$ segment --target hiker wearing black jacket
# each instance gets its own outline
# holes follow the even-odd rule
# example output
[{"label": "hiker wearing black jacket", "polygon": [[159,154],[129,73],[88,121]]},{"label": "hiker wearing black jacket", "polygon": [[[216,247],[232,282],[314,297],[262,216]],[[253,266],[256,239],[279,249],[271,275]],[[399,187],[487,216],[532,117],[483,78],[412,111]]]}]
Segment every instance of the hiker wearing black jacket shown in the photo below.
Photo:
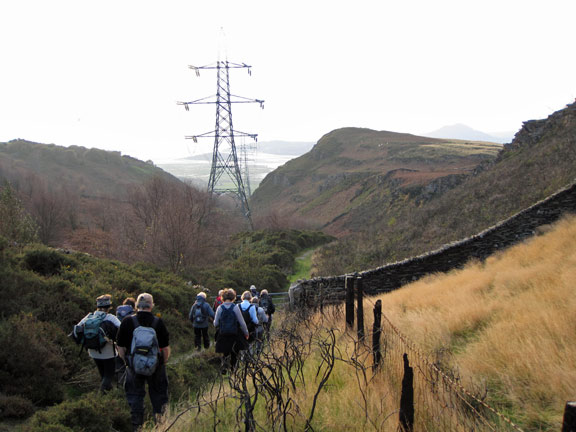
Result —
[{"label": "hiker wearing black jacket", "polygon": [[264,311],[268,317],[268,321],[263,323],[265,334],[266,335],[269,333],[272,322],[272,316],[275,312],[275,307],[271,297],[266,289],[263,289],[260,293],[260,306]]},{"label": "hiker wearing black jacket", "polygon": [[[163,413],[168,400],[168,382],[165,365],[170,357],[169,333],[162,319],[151,314],[154,304],[152,294],[144,293],[139,295],[136,304],[137,312],[134,318],[128,317],[122,321],[118,334],[117,342],[119,355],[127,364],[127,374],[125,388],[127,399],[130,406],[133,431],[139,431],[144,421],[144,399],[146,392],[146,383],[148,383],[149,396],[152,404],[155,421],[159,421]],[[136,374],[130,361],[132,341],[135,329],[135,319],[139,326],[155,328],[159,350],[159,363],[153,374],[149,376]]]}]

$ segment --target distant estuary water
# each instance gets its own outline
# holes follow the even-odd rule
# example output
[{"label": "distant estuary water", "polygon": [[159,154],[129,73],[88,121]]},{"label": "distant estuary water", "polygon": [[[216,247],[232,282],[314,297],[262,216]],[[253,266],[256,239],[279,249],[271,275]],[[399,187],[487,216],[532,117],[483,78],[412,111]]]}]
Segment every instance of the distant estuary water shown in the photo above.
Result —
[{"label": "distant estuary water", "polygon": [[[162,169],[186,182],[190,182],[201,187],[206,187],[208,183],[211,166],[211,154],[196,156],[192,158],[168,159],[155,161],[155,164]],[[254,191],[267,174],[297,156],[291,155],[279,155],[259,152],[251,156],[248,162],[250,185],[252,191]]]}]

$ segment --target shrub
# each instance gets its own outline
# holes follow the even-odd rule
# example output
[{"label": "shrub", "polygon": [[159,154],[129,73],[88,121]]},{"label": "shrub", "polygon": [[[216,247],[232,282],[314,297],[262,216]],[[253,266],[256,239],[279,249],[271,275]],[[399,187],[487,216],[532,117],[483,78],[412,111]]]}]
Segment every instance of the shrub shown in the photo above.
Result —
[{"label": "shrub", "polygon": [[31,270],[45,276],[50,276],[59,274],[63,265],[71,265],[73,262],[60,253],[52,249],[47,248],[33,249],[25,254],[24,261],[30,271]]},{"label": "shrub", "polygon": [[118,391],[105,395],[94,393],[85,395],[79,399],[67,401],[41,412],[37,412],[32,418],[29,425],[24,431],[28,432],[68,432],[73,431],[98,432],[111,430],[128,432],[132,430],[131,420],[128,406],[123,396]]},{"label": "shrub", "polygon": [[31,416],[34,412],[34,404],[29,400],[19,396],[9,395],[4,395],[0,394],[0,419],[23,419]]},{"label": "shrub", "polygon": [[202,391],[218,377],[221,358],[219,354],[208,351],[203,353],[199,356],[192,357],[181,362],[167,365],[167,372],[170,385],[170,391],[171,397],[176,401],[181,400],[188,400],[189,397],[197,394]]},{"label": "shrub", "polygon": [[0,350],[0,386],[7,395],[17,395],[41,404],[48,404],[61,401],[63,394],[63,384],[62,379],[65,373],[65,359],[58,346],[54,341],[61,332],[54,324],[39,322],[29,314],[21,314],[11,317],[0,324],[0,346],[9,348]]}]

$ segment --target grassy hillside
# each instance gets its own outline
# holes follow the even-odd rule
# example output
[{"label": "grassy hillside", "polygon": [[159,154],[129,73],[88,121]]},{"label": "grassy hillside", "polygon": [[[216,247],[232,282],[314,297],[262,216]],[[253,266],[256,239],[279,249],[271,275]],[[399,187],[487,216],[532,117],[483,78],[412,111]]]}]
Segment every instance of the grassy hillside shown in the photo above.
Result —
[{"label": "grassy hillside", "polygon": [[[471,263],[464,269],[430,277],[386,295],[364,299],[366,343],[359,343],[356,332],[345,329],[342,308],[327,308],[311,317],[295,312],[276,319],[277,326],[272,338],[272,349],[228,379],[219,381],[187,410],[188,404],[174,407],[168,423],[175,422],[171,430],[186,431],[193,427],[205,430],[234,430],[243,428],[245,418],[261,430],[397,431],[401,376],[395,373],[396,364],[401,368],[403,352],[408,352],[415,378],[416,429],[442,432],[473,429],[456,424],[455,416],[467,422],[475,410],[484,412],[479,403],[467,408],[458,397],[436,406],[438,418],[427,420],[435,405],[428,389],[437,395],[447,391],[438,374],[422,376],[424,369],[416,357],[416,350],[448,378],[468,388],[478,399],[486,402],[528,432],[559,431],[565,402],[574,399],[576,384],[576,346],[573,335],[576,324],[576,300],[573,281],[576,274],[576,219],[572,217],[542,231],[540,236],[492,257],[484,263]],[[374,370],[371,350],[372,307],[379,298],[382,302],[384,334],[382,338],[383,362],[381,369]],[[480,423],[472,430],[514,430],[505,421],[493,429]],[[390,322],[404,335],[405,340],[392,336]],[[493,415],[493,421],[503,421]]]},{"label": "grassy hillside", "polygon": [[[38,236],[42,242],[54,246],[63,246],[95,253],[99,246],[91,247],[91,243],[105,244],[106,233],[113,229],[117,231],[112,237],[119,237],[118,230],[122,217],[129,209],[129,193],[133,188],[138,187],[154,179],[160,179],[175,187],[182,184],[179,180],[150,163],[146,163],[119,153],[75,146],[65,147],[35,143],[19,139],[0,144],[0,185],[9,182],[39,226]],[[100,236],[92,235],[94,230],[100,230]],[[93,241],[85,241],[82,237],[90,237]],[[120,254],[110,254],[116,258]]]},{"label": "grassy hillside", "polygon": [[378,132],[368,129],[347,128],[334,131],[324,136],[309,153],[290,161],[267,176],[252,196],[251,203],[256,213],[264,213],[272,209],[288,218],[297,216],[315,223],[331,234],[340,235],[350,230],[348,214],[366,203],[380,198],[373,189],[375,185],[386,184],[392,191],[423,186],[440,178],[469,173],[479,164],[493,159],[501,148],[499,144],[435,139],[391,132]]},{"label": "grassy hillside", "polygon": [[132,184],[139,184],[154,176],[160,176],[177,181],[177,179],[150,163],[146,163],[128,156],[123,156],[118,152],[106,151],[93,148],[89,149],[79,146],[64,147],[51,144],[41,144],[19,139],[0,144],[0,176],[11,180],[16,186],[20,183],[25,183],[28,176],[36,176],[44,182],[57,186],[79,191],[83,197],[104,198],[123,200],[126,187]]},{"label": "grassy hillside", "polygon": [[[356,186],[358,190],[346,206],[338,206],[347,212],[326,227],[350,234],[343,240],[316,257],[317,274],[339,274],[377,266],[433,250],[446,243],[458,240],[479,232],[535,203],[574,181],[576,175],[576,103],[542,120],[526,122],[511,144],[502,150],[496,159],[475,169],[472,175],[450,176],[441,177],[427,184],[407,181],[407,177],[421,174],[412,172],[408,174],[393,172],[378,179],[371,178]],[[353,204],[358,200],[363,202],[359,205]]]}]

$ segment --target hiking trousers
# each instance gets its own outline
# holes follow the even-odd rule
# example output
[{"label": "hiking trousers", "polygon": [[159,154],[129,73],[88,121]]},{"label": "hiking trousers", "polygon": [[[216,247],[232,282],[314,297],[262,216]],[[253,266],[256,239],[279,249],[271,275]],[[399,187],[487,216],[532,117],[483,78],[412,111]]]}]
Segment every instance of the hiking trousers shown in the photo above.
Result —
[{"label": "hiking trousers", "polygon": [[152,376],[147,376],[135,374],[132,368],[128,367],[125,386],[126,397],[131,410],[131,418],[133,426],[144,424],[144,400],[146,393],[146,383],[148,383],[148,391],[154,414],[162,414],[165,406],[168,402],[168,381],[166,373],[165,364],[160,364]]},{"label": "hiking trousers", "polygon": [[101,383],[100,388],[101,392],[106,392],[112,389],[115,376],[116,357],[113,357],[108,359],[103,359],[93,358],[94,361],[98,369],[101,379]]},{"label": "hiking trousers", "polygon": [[194,327],[195,339],[195,346],[197,349],[201,349],[201,344],[203,339],[204,349],[208,349],[210,345],[210,341],[208,333],[208,327],[204,328],[200,328]]}]

